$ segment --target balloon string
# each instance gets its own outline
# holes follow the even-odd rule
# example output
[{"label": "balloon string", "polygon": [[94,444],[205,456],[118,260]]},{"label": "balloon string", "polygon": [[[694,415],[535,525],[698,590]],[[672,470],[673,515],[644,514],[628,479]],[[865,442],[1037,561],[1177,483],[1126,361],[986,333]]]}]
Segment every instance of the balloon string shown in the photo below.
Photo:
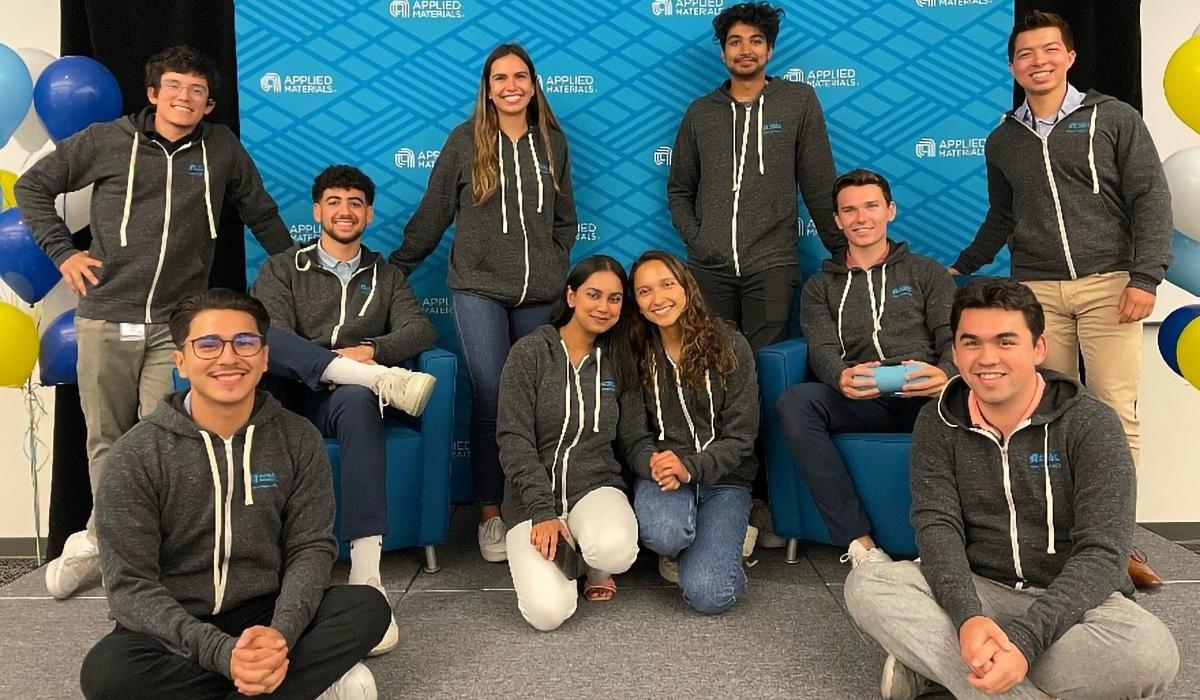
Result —
[{"label": "balloon string", "polygon": [[[40,475],[49,457],[49,450],[47,445],[39,436],[41,418],[47,414],[42,398],[36,390],[43,387],[29,379],[24,388],[26,410],[29,417],[29,424],[22,444],[23,452],[30,465],[31,484],[33,492],[33,507],[35,538],[35,551],[39,567],[43,562],[39,485]],[[39,444],[43,448],[39,459],[38,452]]]}]

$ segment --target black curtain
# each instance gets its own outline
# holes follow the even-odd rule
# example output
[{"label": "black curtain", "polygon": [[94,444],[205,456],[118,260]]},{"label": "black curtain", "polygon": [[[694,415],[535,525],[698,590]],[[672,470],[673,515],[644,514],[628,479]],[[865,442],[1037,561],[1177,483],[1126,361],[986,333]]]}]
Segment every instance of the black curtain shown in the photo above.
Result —
[{"label": "black curtain", "polygon": [[[207,119],[239,131],[233,0],[61,0],[61,55],[83,55],[93,57],[112,71],[123,91],[125,113],[137,112],[148,104],[144,84],[144,65],[152,54],[176,44],[189,44],[207,55],[216,65],[221,81],[212,93],[217,105]],[[67,536],[84,528],[92,506],[85,447],[86,430],[76,386],[64,386],[56,388],[53,457],[47,555],[57,557]],[[233,206],[225,203],[219,227],[214,268],[210,277],[210,285],[246,290],[243,226]],[[85,250],[90,243],[90,232],[85,229],[76,235],[76,246]]]},{"label": "black curtain", "polygon": [[[1060,14],[1070,25],[1075,42],[1076,62],[1069,73],[1069,81],[1080,90],[1095,89],[1128,103],[1142,112],[1140,0],[1016,0],[1015,13],[1017,18],[1034,9]],[[1014,84],[1014,106],[1021,104],[1025,98],[1022,90]]]}]

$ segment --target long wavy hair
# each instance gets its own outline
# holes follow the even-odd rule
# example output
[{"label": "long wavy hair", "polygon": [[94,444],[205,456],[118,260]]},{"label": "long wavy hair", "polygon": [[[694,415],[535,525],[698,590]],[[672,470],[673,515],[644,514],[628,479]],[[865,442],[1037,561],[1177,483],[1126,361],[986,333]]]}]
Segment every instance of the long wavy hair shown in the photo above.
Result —
[{"label": "long wavy hair", "polygon": [[[717,377],[723,387],[727,377],[737,369],[738,363],[731,339],[732,325],[710,312],[693,275],[676,256],[661,250],[650,250],[643,253],[633,264],[630,271],[631,282],[627,296],[634,298],[632,283],[640,266],[653,261],[661,262],[682,286],[685,293],[686,305],[677,322],[681,325],[683,341],[678,364],[683,383],[693,388],[704,388],[706,370]],[[639,312],[630,333],[634,353],[638,358],[639,371],[643,385],[652,389],[652,371],[656,365],[658,354],[663,348],[659,327],[643,317]]]},{"label": "long wavy hair", "polygon": [[551,313],[550,322],[555,328],[561,328],[569,322],[576,311],[566,301],[567,290],[578,292],[590,276],[598,272],[607,271],[614,273],[619,279],[623,293],[622,304],[618,320],[614,326],[596,338],[594,345],[602,349],[603,362],[610,363],[617,378],[618,386],[622,391],[636,385],[638,381],[637,367],[630,340],[630,328],[636,324],[637,309],[628,292],[629,279],[622,265],[612,257],[605,255],[591,255],[578,262],[570,272],[564,289]]},{"label": "long wavy hair", "polygon": [[526,109],[527,124],[537,129],[545,147],[551,181],[557,193],[559,188],[554,162],[553,147],[550,138],[550,128],[562,132],[560,125],[543,93],[533,62],[524,48],[517,43],[505,43],[499,45],[490,53],[485,61],[481,75],[472,119],[474,140],[474,161],[472,171],[472,189],[476,206],[486,203],[495,193],[499,180],[497,144],[499,131],[499,122],[496,109],[490,98],[490,79],[492,66],[496,60],[509,55],[516,55],[528,67],[534,94]]}]

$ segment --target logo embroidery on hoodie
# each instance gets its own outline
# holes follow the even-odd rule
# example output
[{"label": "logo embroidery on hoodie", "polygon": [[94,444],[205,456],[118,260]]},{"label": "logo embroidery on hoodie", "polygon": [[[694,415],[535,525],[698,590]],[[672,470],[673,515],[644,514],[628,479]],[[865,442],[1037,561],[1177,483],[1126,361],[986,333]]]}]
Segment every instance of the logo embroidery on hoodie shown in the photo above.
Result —
[{"label": "logo embroidery on hoodie", "polygon": [[769,135],[782,133],[783,129],[782,122],[778,121],[768,122],[763,124],[762,131],[762,135]]},{"label": "logo embroidery on hoodie", "polygon": [[[1029,469],[1038,470],[1043,468],[1043,462],[1046,455],[1042,452],[1037,452],[1029,455],[1028,462]],[[1059,453],[1050,450],[1048,463],[1050,469],[1057,469],[1062,467]]]},{"label": "logo embroidery on hoodie", "polygon": [[891,296],[894,298],[898,298],[903,296],[912,297],[913,293],[912,287],[907,285],[902,285],[891,289]]},{"label": "logo embroidery on hoodie", "polygon": [[251,474],[251,481],[252,489],[269,488],[275,488],[277,484],[276,472],[260,472]]},{"label": "logo embroidery on hoodie", "polygon": [[361,293],[365,294],[369,294],[371,291],[371,287],[369,283],[364,282],[359,284],[359,289]]},{"label": "logo embroidery on hoodie", "polygon": [[187,168],[187,173],[190,175],[203,177],[204,173],[204,166],[199,163],[190,163]]},{"label": "logo embroidery on hoodie", "polygon": [[1066,129],[1068,132],[1077,133],[1088,132],[1091,124],[1087,121],[1075,121],[1073,122],[1068,122]]},{"label": "logo embroidery on hoodie", "polygon": [[615,380],[610,379],[606,379],[601,381],[601,391],[604,393],[616,393],[616,384]]}]

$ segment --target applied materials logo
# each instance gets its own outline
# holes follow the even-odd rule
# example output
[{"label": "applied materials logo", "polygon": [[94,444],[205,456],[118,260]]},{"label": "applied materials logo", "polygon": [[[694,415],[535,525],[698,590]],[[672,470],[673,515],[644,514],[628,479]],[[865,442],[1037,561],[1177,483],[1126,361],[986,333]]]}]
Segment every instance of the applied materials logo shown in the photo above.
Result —
[{"label": "applied materials logo", "polygon": [[450,297],[445,296],[441,297],[430,297],[422,299],[420,303],[423,311],[427,315],[449,315],[452,311],[452,305]]},{"label": "applied materials logo", "polygon": [[293,94],[333,94],[335,90],[333,76],[328,74],[288,74],[284,75],[274,72],[268,72],[261,77],[259,83],[263,92],[278,94],[284,93]]},{"label": "applied materials logo", "polygon": [[981,6],[987,6],[992,4],[992,0],[915,0],[916,6],[928,9],[936,7],[958,7]]},{"label": "applied materials logo", "polygon": [[598,227],[596,223],[590,222],[580,221],[577,226],[576,241],[586,241],[593,242],[598,240]]},{"label": "applied materials logo", "polygon": [[651,11],[656,16],[697,16],[718,15],[724,8],[724,0],[651,0]]},{"label": "applied materials logo", "polygon": [[396,151],[394,158],[394,163],[397,168],[406,169],[413,169],[415,168],[426,169],[432,168],[440,155],[440,150],[424,150],[416,151],[407,147],[402,147]]},{"label": "applied materials logo", "polygon": [[293,224],[288,227],[289,233],[293,240],[300,243],[307,243],[319,237],[322,232],[320,225],[315,223],[302,223],[300,224]]},{"label": "applied materials logo", "polygon": [[810,219],[799,218],[797,221],[799,237],[815,237],[819,235],[816,225],[814,220]]},{"label": "applied materials logo", "polygon": [[929,137],[924,137],[917,140],[914,147],[914,153],[917,158],[961,158],[984,157],[986,137],[965,137],[936,139]]},{"label": "applied materials logo", "polygon": [[414,18],[419,19],[460,19],[464,18],[462,0],[392,0],[389,6],[389,13],[393,18],[402,19]]},{"label": "applied materials logo", "polygon": [[672,162],[672,156],[673,152],[671,147],[665,146],[660,146],[655,149],[653,156],[653,161],[656,166],[670,166]]},{"label": "applied materials logo", "polygon": [[547,94],[595,94],[595,76],[588,74],[555,74],[545,76],[539,75],[538,80],[543,92]]},{"label": "applied materials logo", "polygon": [[838,67],[836,68],[825,68],[806,71],[800,68],[791,68],[784,73],[783,78],[791,82],[806,83],[814,88],[847,88],[859,86],[857,78],[857,70],[852,67]]}]

